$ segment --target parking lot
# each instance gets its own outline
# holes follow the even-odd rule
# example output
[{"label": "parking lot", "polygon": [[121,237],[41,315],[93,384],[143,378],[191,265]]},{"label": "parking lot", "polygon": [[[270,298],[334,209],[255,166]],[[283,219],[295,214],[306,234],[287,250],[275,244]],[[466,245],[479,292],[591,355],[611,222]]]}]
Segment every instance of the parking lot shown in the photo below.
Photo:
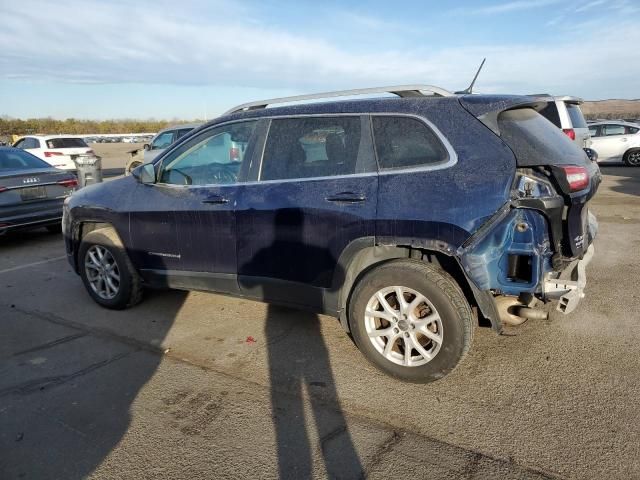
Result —
[{"label": "parking lot", "polygon": [[588,269],[587,298],[571,316],[553,313],[548,321],[531,321],[501,337],[489,329],[478,329],[470,354],[450,376],[428,385],[405,384],[387,377],[368,364],[335,319],[206,293],[148,292],[143,304],[123,312],[108,311],[94,304],[65,260],[62,237],[39,230],[0,237],[0,478],[274,478],[281,472],[284,477],[388,478],[392,476],[426,478],[640,478],[640,358],[637,340],[640,336],[640,170],[613,166],[603,168],[604,181],[591,207],[601,224],[594,259]]}]

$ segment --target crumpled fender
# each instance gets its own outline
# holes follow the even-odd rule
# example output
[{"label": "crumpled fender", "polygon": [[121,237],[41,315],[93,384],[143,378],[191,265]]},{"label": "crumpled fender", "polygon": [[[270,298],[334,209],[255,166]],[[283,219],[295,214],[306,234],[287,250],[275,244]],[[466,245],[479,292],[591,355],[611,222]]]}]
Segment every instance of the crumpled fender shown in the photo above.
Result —
[{"label": "crumpled fender", "polygon": [[[466,275],[480,291],[494,290],[509,295],[518,295],[523,292],[541,293],[541,280],[545,272],[551,269],[551,259],[552,253],[546,217],[535,210],[514,208],[506,211],[495,219],[493,224],[482,230],[481,234],[475,235],[456,252]],[[508,263],[510,254],[529,256],[531,264],[531,281],[515,281],[508,277]]]}]

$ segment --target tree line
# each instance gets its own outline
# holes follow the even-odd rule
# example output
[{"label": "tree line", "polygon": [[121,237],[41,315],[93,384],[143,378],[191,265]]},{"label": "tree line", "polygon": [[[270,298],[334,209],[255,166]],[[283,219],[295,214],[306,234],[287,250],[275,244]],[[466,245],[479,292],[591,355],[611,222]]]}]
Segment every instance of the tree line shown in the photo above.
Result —
[{"label": "tree line", "polygon": [[44,134],[106,134],[149,133],[156,132],[166,127],[187,122],[176,120],[136,120],[132,119],[110,120],[85,120],[70,118],[63,120],[48,118],[17,119],[4,117],[0,119],[0,135],[6,136],[11,135]]}]

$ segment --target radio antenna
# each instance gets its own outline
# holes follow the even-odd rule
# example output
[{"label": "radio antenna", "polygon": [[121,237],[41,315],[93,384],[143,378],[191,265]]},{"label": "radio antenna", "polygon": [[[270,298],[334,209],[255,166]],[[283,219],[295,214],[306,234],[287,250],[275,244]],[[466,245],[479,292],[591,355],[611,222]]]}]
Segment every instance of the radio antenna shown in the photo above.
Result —
[{"label": "radio antenna", "polygon": [[457,94],[471,94],[476,81],[483,66],[485,64],[486,58],[483,58],[483,59],[471,83],[466,89],[458,92],[454,92]]}]

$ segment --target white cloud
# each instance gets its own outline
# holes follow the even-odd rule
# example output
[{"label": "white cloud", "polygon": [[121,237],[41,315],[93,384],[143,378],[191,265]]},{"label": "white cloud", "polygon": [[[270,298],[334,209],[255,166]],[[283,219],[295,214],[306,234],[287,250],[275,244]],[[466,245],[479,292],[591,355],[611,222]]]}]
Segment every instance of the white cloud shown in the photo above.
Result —
[{"label": "white cloud", "polygon": [[[364,54],[351,52],[347,46],[334,44],[327,39],[310,37],[263,25],[248,14],[238,14],[239,5],[224,2],[192,4],[188,10],[176,9],[174,4],[161,2],[148,4],[90,4],[76,0],[52,4],[35,0],[25,0],[5,6],[6,21],[0,31],[0,75],[5,78],[45,79],[70,82],[137,83],[226,86],[291,89],[302,92],[397,83],[431,83],[454,89],[465,88],[482,57],[488,57],[487,64],[476,86],[481,91],[524,93],[544,91],[603,97],[637,97],[637,80],[640,76],[640,62],[634,49],[621,48],[621,38],[627,46],[640,43],[640,32],[631,20],[574,32],[564,40],[551,44],[480,45],[430,50],[418,44],[414,50],[372,49]],[[215,10],[216,15],[194,15],[194,11]]]},{"label": "white cloud", "polygon": [[533,9],[547,6],[560,3],[561,0],[515,0],[507,2],[489,5],[475,9],[467,10],[469,13],[490,14],[496,14]]}]

